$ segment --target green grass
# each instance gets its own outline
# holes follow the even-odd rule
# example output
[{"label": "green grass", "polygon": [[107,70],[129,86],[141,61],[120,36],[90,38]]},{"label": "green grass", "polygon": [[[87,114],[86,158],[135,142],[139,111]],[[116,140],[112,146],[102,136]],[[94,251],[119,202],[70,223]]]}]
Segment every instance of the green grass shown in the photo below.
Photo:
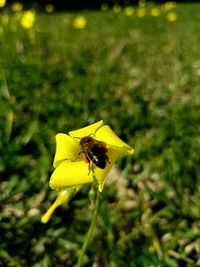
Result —
[{"label": "green grass", "polygon": [[136,149],[135,156],[127,158],[121,158],[108,180],[108,185],[104,188],[97,228],[85,258],[85,266],[90,266],[94,263],[101,267],[140,266],[200,266],[199,250],[200,242],[200,196],[199,192],[200,134],[200,57],[199,4],[181,4],[175,10],[179,18],[173,23],[168,22],[164,13],[156,17],[146,16],[142,18],[135,16],[128,17],[121,13],[94,11],[85,11],[81,13],[87,20],[87,27],[82,30],[73,29],[72,22],[78,13],[38,14],[34,28],[35,40],[29,38],[29,34],[18,26],[17,32],[12,32],[8,26],[1,26],[0,33],[0,152],[0,266],[13,266],[54,267],[75,265],[77,258],[91,219],[92,211],[88,198],[90,186],[86,186],[68,205],[58,209],[48,225],[41,225],[40,217],[50,205],[56,195],[48,187],[49,178],[53,170],[52,163],[55,150],[55,134],[76,129],[102,119],[125,141]]}]

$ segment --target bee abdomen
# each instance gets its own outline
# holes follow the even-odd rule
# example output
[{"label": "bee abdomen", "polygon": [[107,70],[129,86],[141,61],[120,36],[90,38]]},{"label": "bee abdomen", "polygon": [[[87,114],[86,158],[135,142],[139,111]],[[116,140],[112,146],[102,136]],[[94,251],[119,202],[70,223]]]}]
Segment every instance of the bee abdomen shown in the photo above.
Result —
[{"label": "bee abdomen", "polygon": [[99,155],[97,156],[91,156],[90,159],[96,166],[102,169],[104,169],[106,166],[106,159],[104,155]]},{"label": "bee abdomen", "polygon": [[106,166],[106,160],[107,158],[105,152],[105,148],[98,145],[95,145],[89,149],[88,150],[88,155],[91,161],[98,167],[102,169],[104,169]]}]

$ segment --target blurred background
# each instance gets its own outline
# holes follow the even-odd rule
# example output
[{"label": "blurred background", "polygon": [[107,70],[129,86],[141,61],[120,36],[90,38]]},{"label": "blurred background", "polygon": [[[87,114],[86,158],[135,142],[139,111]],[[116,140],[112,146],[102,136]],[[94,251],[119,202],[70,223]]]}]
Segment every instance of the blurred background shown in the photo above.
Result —
[{"label": "blurred background", "polygon": [[[24,0],[20,2],[23,3],[24,8],[25,7],[29,7],[33,6],[38,8],[39,9],[43,9],[46,5],[50,4],[54,6],[54,10],[58,11],[67,10],[74,10],[93,9],[97,9],[101,8],[102,4],[105,4],[112,8],[116,4],[121,6],[121,7],[129,5],[137,5],[142,2],[138,0],[78,0],[74,1],[58,0],[60,1],[52,0],[38,0],[32,1]],[[159,4],[167,2],[164,0],[159,0],[153,1],[147,0],[144,2],[149,3],[155,3]],[[196,2],[200,2],[197,0],[190,1],[184,0],[179,0],[175,2],[178,3],[183,3],[183,2],[187,3]],[[16,0],[7,0],[5,5],[9,6],[16,2]]]},{"label": "blurred background", "polygon": [[57,209],[52,219],[45,225],[40,222],[41,217],[57,196],[49,187],[48,182],[53,169],[52,165],[55,149],[55,135],[60,132],[67,133],[102,119],[126,142],[136,149],[132,157],[123,157],[119,159],[109,175],[102,196],[98,221],[93,238],[84,258],[85,266],[99,267],[142,266],[200,266],[200,177],[199,173],[200,155],[200,52],[199,48],[200,38],[199,24],[200,18],[200,3],[185,2],[119,1],[76,1],[73,6],[70,1],[10,1],[0,0],[0,206],[0,266],[23,266],[44,267],[75,266],[83,242],[91,220],[93,208],[88,196],[91,185],[87,185],[66,205]]}]

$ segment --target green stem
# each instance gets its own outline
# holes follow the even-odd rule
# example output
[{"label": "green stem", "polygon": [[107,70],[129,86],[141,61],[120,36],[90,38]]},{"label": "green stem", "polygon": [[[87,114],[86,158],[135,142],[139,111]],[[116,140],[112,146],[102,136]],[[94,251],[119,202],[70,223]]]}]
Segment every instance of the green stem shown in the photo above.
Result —
[{"label": "green stem", "polygon": [[95,204],[94,211],[91,223],[89,229],[87,233],[83,244],[81,250],[79,257],[78,262],[76,266],[77,267],[81,267],[83,262],[83,258],[86,250],[91,239],[95,226],[97,219],[99,207],[100,197],[100,193],[98,189],[96,190],[97,192]]}]

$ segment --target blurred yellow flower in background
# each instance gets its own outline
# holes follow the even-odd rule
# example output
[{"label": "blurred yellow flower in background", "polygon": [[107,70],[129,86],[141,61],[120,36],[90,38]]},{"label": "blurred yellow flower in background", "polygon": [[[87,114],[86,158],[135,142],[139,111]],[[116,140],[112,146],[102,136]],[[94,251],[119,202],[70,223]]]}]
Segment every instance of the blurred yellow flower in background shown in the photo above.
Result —
[{"label": "blurred yellow flower in background", "polygon": [[73,26],[77,29],[84,29],[86,26],[87,22],[85,17],[81,15],[77,16],[73,21]]},{"label": "blurred yellow flower in background", "polygon": [[134,13],[134,8],[132,6],[128,6],[124,8],[124,12],[126,16],[132,16]]},{"label": "blurred yellow flower in background", "polygon": [[4,7],[6,4],[6,0],[0,0],[0,8]]},{"label": "blurred yellow flower in background", "polygon": [[150,10],[150,15],[154,17],[158,16],[160,13],[160,12],[159,8],[155,7],[152,7]]},{"label": "blurred yellow flower in background", "polygon": [[140,8],[141,7],[145,7],[146,5],[146,1],[144,0],[139,0],[138,4]]},{"label": "blurred yellow flower in background", "polygon": [[166,15],[168,21],[173,22],[177,20],[177,14],[176,13],[171,11],[172,12],[168,12]]},{"label": "blurred yellow flower in background", "polygon": [[10,15],[10,25],[9,25],[12,32],[16,32],[18,28],[19,24],[21,20],[22,12],[15,12],[14,15],[13,13],[11,17]]},{"label": "blurred yellow flower in background", "polygon": [[113,12],[115,13],[119,13],[121,10],[121,6],[117,4],[116,3],[113,7]]},{"label": "blurred yellow flower in background", "polygon": [[14,2],[11,6],[11,10],[15,12],[21,12],[23,9],[23,4],[19,2]]},{"label": "blurred yellow flower in background", "polygon": [[48,13],[52,13],[54,10],[54,6],[51,4],[47,4],[45,7],[45,11]]},{"label": "blurred yellow flower in background", "polygon": [[168,11],[175,8],[176,6],[176,2],[172,1],[170,1],[165,3],[164,2],[163,9],[164,11]]},{"label": "blurred yellow flower in background", "polygon": [[141,8],[138,8],[137,12],[137,16],[140,18],[144,17],[146,14],[146,9],[143,7],[139,7]]},{"label": "blurred yellow flower in background", "polygon": [[108,11],[109,7],[110,6],[106,3],[102,3],[101,6],[101,10],[104,11]]},{"label": "blurred yellow flower in background", "polygon": [[2,14],[1,19],[1,21],[3,25],[7,25],[9,22],[9,16],[6,14]]},{"label": "blurred yellow flower in background", "polygon": [[22,16],[21,19],[20,24],[21,22],[21,24],[25,29],[29,29],[33,27],[35,20],[35,11],[31,10],[27,10],[29,11],[25,11]]}]

